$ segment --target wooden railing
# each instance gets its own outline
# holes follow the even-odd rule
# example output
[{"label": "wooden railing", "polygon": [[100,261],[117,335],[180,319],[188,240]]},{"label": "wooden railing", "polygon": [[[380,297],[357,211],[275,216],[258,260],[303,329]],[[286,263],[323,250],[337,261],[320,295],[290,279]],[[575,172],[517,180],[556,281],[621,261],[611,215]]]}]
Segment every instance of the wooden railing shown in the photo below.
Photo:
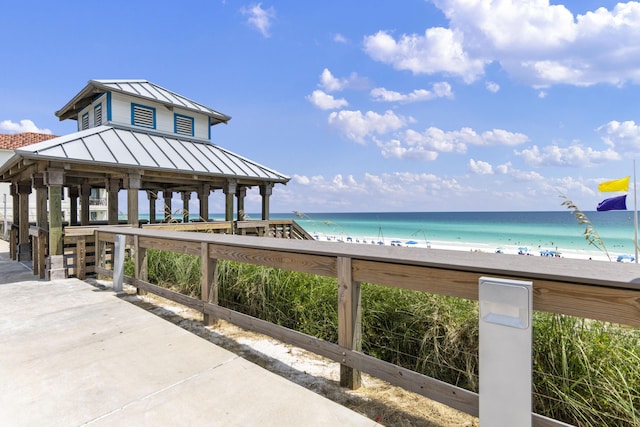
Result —
[{"label": "wooden railing", "polygon": [[[118,229],[109,227],[96,229],[96,241],[100,249],[111,245],[117,235],[125,235],[135,257],[135,277],[124,277],[125,281],[141,290],[154,293],[204,313],[206,322],[219,318],[303,348],[341,363],[341,385],[358,387],[359,370],[472,415],[479,416],[479,398],[477,394],[361,353],[357,349],[360,342],[360,286],[362,282],[474,300],[478,300],[478,279],[483,276],[531,280],[533,284],[533,309],[537,310],[624,324],[636,327],[640,326],[640,269],[634,264],[626,264],[534,257],[500,256],[492,254],[324,242],[259,238],[143,229]],[[333,277],[338,280],[338,343],[330,343],[217,305],[217,260],[227,260]],[[156,249],[201,256],[202,292],[200,299],[192,298],[147,282],[146,253],[147,249]],[[560,426],[564,424],[533,413],[533,424],[537,426]],[[104,264],[96,265],[96,272],[108,276],[114,273]]]}]

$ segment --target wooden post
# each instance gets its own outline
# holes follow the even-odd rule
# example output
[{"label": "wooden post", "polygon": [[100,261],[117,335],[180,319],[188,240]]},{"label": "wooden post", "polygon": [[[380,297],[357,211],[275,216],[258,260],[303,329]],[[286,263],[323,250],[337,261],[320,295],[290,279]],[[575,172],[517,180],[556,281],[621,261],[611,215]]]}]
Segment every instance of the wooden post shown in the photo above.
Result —
[{"label": "wooden post", "polygon": [[44,183],[44,178],[42,174],[34,174],[32,177],[32,185],[36,190],[36,223],[37,227],[44,229],[48,229],[47,206],[47,189]]},{"label": "wooden post", "polygon": [[70,211],[69,225],[76,226],[78,225],[78,203],[79,191],[77,186],[68,186],[68,192]]},{"label": "wooden post", "polygon": [[156,208],[157,192],[156,192],[152,190],[148,190],[146,191],[149,202],[149,221],[152,225],[153,224],[157,222],[156,217]]},{"label": "wooden post", "polygon": [[183,223],[186,223],[185,224],[189,222],[189,202],[191,197],[191,193],[189,191],[185,191],[180,195],[182,196],[183,206],[182,214],[183,218]]},{"label": "wooden post", "polygon": [[267,183],[260,186],[260,192],[262,199],[262,220],[268,220],[270,215],[270,197],[272,193],[273,183]]},{"label": "wooden post", "polygon": [[[45,248],[46,248],[48,232],[42,230],[38,230],[38,255],[37,264],[39,265],[38,270],[39,278],[44,279],[46,275],[46,253]],[[34,266],[36,262],[34,259]]]},{"label": "wooden post", "polygon": [[29,196],[32,190],[31,183],[32,182],[24,181],[18,183],[19,203],[19,223],[18,246],[18,260],[23,261],[31,260],[31,248],[29,242]]},{"label": "wooden post", "polygon": [[62,186],[64,182],[64,169],[50,168],[44,174],[44,184],[48,187],[49,199],[49,236],[48,240],[49,250],[49,254],[47,270],[47,276],[49,280],[66,279],[67,273],[64,261],[63,242],[62,213],[61,198],[62,200]]},{"label": "wooden post", "polygon": [[[360,351],[361,349],[361,283],[352,281],[352,269],[351,258],[343,257],[337,257],[337,263],[338,285],[338,344],[346,349]],[[340,370],[340,385],[354,390],[361,386],[361,372],[345,365],[341,365]]]},{"label": "wooden post", "polygon": [[[203,302],[218,305],[218,259],[212,259],[209,255],[209,245],[205,242],[201,242],[201,299]],[[206,327],[216,323],[216,319],[211,315],[205,313],[203,320]]]},{"label": "wooden post", "polygon": [[141,187],[141,176],[135,172],[127,174],[124,185],[127,190],[127,212],[128,224],[138,228],[139,225],[139,190]]},{"label": "wooden post", "polygon": [[[134,275],[135,279],[141,280],[146,282],[148,279],[148,270],[147,266],[148,262],[146,248],[141,248],[139,245],[139,236],[135,234],[134,239]],[[137,295],[145,295],[146,291],[137,288]]]},{"label": "wooden post", "polygon": [[173,192],[171,191],[165,190],[163,191],[164,213],[164,221],[167,222],[171,222],[173,217],[172,216],[172,196]]},{"label": "wooden post", "polygon": [[199,214],[200,218],[204,221],[209,221],[209,211],[208,200],[210,193],[210,184],[203,184],[198,192],[199,204]]},{"label": "wooden post", "polygon": [[10,185],[10,193],[12,197],[12,225],[10,231],[10,258],[13,260],[18,260],[18,237],[17,233],[19,228],[19,201],[18,184],[19,183],[15,182]]},{"label": "wooden post", "polygon": [[108,196],[108,225],[118,225],[118,193],[120,189],[120,179],[108,178],[106,184]]},{"label": "wooden post", "polygon": [[86,270],[87,272],[86,263],[86,235],[77,236],[76,247],[76,275],[78,279],[83,280],[86,278]]},{"label": "wooden post", "polygon": [[243,221],[243,220],[247,219],[247,215],[245,211],[245,203],[244,205],[246,194],[246,187],[238,186],[236,194],[237,202],[237,217],[239,221]]},{"label": "wooden post", "polygon": [[90,221],[90,204],[91,184],[83,183],[80,188],[80,213],[81,217],[80,220],[80,224],[84,226],[89,225]]},{"label": "wooden post", "polygon": [[236,192],[237,184],[236,180],[232,179],[228,179],[226,183],[224,190],[223,190],[226,197],[225,204],[225,221],[233,222],[234,213],[234,197]]}]

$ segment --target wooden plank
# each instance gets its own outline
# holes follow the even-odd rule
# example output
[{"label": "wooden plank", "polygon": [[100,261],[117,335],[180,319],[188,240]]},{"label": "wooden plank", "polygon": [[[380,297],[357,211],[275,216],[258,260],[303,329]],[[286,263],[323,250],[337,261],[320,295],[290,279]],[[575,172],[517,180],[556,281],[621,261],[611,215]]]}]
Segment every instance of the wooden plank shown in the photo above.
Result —
[{"label": "wooden plank", "polygon": [[[337,261],[338,287],[338,343],[341,347],[353,350],[361,350],[361,320],[362,316],[361,307],[361,287],[359,282],[354,282],[352,278],[352,268],[351,259],[346,257],[338,257]],[[340,385],[354,390],[361,386],[361,376],[360,372],[346,365],[341,365],[340,370]]]},{"label": "wooden plank", "polygon": [[82,235],[77,237],[76,253],[77,255],[77,268],[78,266],[77,276],[80,280],[84,280],[86,277],[86,265],[87,261],[86,246],[86,235]]},{"label": "wooden plank", "polygon": [[289,344],[302,348],[377,377],[390,383],[404,388],[477,417],[479,404],[478,395],[469,391],[375,358],[356,351],[346,349],[336,344],[327,342],[308,335],[212,304],[204,304],[204,311],[243,328],[267,335]]},{"label": "wooden plank", "polygon": [[376,284],[443,295],[451,296],[474,300],[478,300],[478,280],[482,274],[412,265],[398,264],[377,261],[357,260],[353,259],[353,277],[356,281]]},{"label": "wooden plank", "polygon": [[150,248],[180,253],[200,256],[200,242],[180,241],[181,240],[170,239],[159,237],[147,237],[139,236],[139,247],[144,248]]},{"label": "wooden plank", "polygon": [[214,258],[245,263],[260,265],[319,275],[337,277],[336,262],[335,258],[330,257],[297,253],[286,252],[249,248],[241,248],[233,246],[215,244],[210,246],[209,253],[209,257]]},{"label": "wooden plank", "polygon": [[[209,257],[209,244],[205,242],[201,242],[201,300],[205,302],[205,303],[218,304],[218,261]],[[204,324],[208,326],[215,324],[215,318],[211,315],[204,313]]]},{"label": "wooden plank", "polygon": [[157,295],[201,312],[205,312],[203,308],[205,302],[200,300],[153,284],[127,276],[124,277],[124,282],[143,290]]}]

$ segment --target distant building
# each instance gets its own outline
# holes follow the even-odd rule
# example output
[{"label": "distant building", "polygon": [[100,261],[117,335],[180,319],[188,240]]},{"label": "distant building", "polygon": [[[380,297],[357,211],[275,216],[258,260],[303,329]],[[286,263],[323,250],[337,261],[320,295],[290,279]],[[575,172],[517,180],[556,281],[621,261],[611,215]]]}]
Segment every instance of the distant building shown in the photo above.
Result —
[{"label": "distant building", "polygon": [[[0,167],[14,155],[14,150],[29,145],[52,139],[57,137],[57,135],[29,132],[14,134],[0,134]],[[5,210],[6,212],[6,218],[9,223],[13,223],[13,199],[10,193],[10,184],[5,182],[0,182],[0,236],[4,235],[4,230]],[[35,193],[30,195],[29,221],[35,222],[36,214]],[[68,197],[65,195],[62,203],[63,217],[68,217],[69,209]]]}]

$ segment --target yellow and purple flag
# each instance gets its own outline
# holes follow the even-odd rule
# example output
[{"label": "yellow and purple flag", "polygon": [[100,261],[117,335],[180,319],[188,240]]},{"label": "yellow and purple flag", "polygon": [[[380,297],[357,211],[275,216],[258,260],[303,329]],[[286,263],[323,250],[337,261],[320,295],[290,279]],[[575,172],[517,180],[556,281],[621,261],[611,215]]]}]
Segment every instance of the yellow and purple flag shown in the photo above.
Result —
[{"label": "yellow and purple flag", "polygon": [[624,191],[628,191],[629,181],[630,177],[628,175],[627,177],[620,179],[608,181],[603,182],[599,184],[598,188],[600,192],[609,192]]}]

